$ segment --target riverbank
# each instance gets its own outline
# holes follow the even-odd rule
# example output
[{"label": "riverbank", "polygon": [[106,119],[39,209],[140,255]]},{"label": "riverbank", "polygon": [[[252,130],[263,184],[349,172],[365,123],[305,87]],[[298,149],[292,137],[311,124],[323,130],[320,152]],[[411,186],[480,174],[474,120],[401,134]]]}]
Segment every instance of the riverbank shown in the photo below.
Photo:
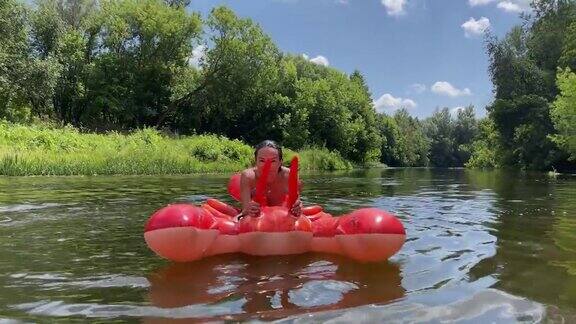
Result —
[{"label": "riverbank", "polygon": [[[40,175],[106,175],[175,174],[209,173],[238,171],[253,164],[253,149],[245,143],[220,136],[212,135],[182,136],[168,136],[150,128],[139,130],[129,134],[109,133],[105,134],[83,133],[73,127],[57,127],[43,124],[31,125],[14,124],[0,121],[0,175],[17,176]],[[344,170],[352,168],[352,164],[340,157],[337,153],[322,149],[311,148],[296,152],[286,149],[284,159],[286,163],[297,153],[300,157],[300,170]]]}]

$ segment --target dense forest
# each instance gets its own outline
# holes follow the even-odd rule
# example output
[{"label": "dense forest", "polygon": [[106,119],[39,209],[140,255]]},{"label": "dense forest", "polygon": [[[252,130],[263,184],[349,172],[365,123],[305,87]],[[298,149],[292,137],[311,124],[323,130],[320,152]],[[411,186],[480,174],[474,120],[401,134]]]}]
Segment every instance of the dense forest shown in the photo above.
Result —
[{"label": "dense forest", "polygon": [[347,74],[334,68],[315,64],[301,56],[280,51],[271,38],[252,20],[239,17],[227,7],[215,7],[208,17],[186,11],[187,1],[171,0],[39,0],[32,5],[16,0],[0,0],[0,118],[15,124],[45,122],[71,126],[83,132],[128,132],[148,128],[175,135],[215,134],[253,144],[269,137],[294,150],[316,147],[327,149],[360,166],[380,162],[390,166],[480,167],[576,170],[576,73],[576,2],[572,0],[534,0],[531,12],[523,17],[523,24],[514,28],[502,39],[489,35],[485,40],[490,75],[494,86],[494,101],[486,107],[487,117],[478,120],[471,106],[452,114],[448,108],[440,108],[429,118],[417,119],[402,108],[391,115],[376,113],[372,97],[360,70]]}]

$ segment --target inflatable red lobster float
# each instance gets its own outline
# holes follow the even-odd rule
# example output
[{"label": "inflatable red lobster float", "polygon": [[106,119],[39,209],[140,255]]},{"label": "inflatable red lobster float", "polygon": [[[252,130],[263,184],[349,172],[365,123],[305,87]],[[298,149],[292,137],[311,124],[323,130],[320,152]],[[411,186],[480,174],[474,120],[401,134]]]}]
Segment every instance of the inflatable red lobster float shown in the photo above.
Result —
[{"label": "inflatable red lobster float", "polygon": [[[262,213],[257,217],[244,217],[238,220],[239,209],[215,199],[209,199],[200,206],[189,204],[173,204],[156,211],[147,222],[144,235],[147,245],[159,256],[176,262],[187,262],[217,254],[241,252],[258,256],[295,254],[309,252],[319,252],[341,254],[360,261],[383,261],[398,252],[405,242],[405,230],[401,222],[391,213],[375,208],[362,208],[345,215],[335,217],[323,211],[322,207],[318,205],[303,207],[301,216],[292,215],[289,208],[298,198],[298,156],[291,160],[288,193],[283,206],[267,206],[265,192],[267,177],[270,171],[271,162],[267,162],[263,167],[262,176],[258,179],[253,200],[260,204]],[[228,191],[234,199],[240,200],[240,174],[234,174],[228,183]]]}]

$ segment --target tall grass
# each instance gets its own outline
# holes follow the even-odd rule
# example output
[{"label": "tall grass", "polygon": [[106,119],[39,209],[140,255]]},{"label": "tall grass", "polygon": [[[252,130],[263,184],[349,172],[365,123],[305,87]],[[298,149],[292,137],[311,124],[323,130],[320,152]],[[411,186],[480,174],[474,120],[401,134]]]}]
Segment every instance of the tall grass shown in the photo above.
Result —
[{"label": "tall grass", "polygon": [[307,148],[297,153],[290,150],[287,150],[285,161],[289,161],[295,154],[298,154],[300,158],[300,170],[324,170],[328,171],[341,170],[348,170],[353,168],[352,163],[343,159],[337,152],[332,152],[325,148]]},{"label": "tall grass", "polygon": [[[153,129],[142,129],[126,136],[118,133],[100,134],[84,134],[71,127],[58,128],[45,125],[23,125],[0,122],[0,175],[76,175],[135,174],[178,174],[224,172],[236,171],[250,166],[253,162],[253,149],[248,145],[238,140],[231,140],[221,136],[203,135],[175,138],[166,136]],[[300,152],[302,170],[325,170],[348,169],[352,166],[336,154],[323,149],[311,149]],[[287,149],[285,160],[289,160],[295,153]]]}]

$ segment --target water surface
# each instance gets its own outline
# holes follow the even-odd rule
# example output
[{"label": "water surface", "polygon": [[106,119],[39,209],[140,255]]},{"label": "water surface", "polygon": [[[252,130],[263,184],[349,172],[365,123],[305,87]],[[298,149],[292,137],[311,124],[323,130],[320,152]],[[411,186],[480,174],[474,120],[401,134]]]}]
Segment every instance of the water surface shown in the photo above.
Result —
[{"label": "water surface", "polygon": [[341,321],[382,322],[576,322],[576,176],[549,177],[545,174],[493,171],[406,169],[375,169],[342,173],[304,174],[303,201],[324,205],[329,212],[339,215],[361,207],[383,208],[397,214],[407,228],[407,242],[401,251],[387,262],[362,264],[342,257],[313,253],[283,257],[250,257],[239,254],[223,255],[185,264],[170,263],[155,256],[146,246],[142,235],[143,225],[152,212],[168,203],[181,202],[199,203],[209,197],[230,201],[225,191],[226,175],[99,177],[0,177],[0,319],[42,322],[79,320],[130,321],[153,323],[198,320],[275,320],[293,322]]}]

